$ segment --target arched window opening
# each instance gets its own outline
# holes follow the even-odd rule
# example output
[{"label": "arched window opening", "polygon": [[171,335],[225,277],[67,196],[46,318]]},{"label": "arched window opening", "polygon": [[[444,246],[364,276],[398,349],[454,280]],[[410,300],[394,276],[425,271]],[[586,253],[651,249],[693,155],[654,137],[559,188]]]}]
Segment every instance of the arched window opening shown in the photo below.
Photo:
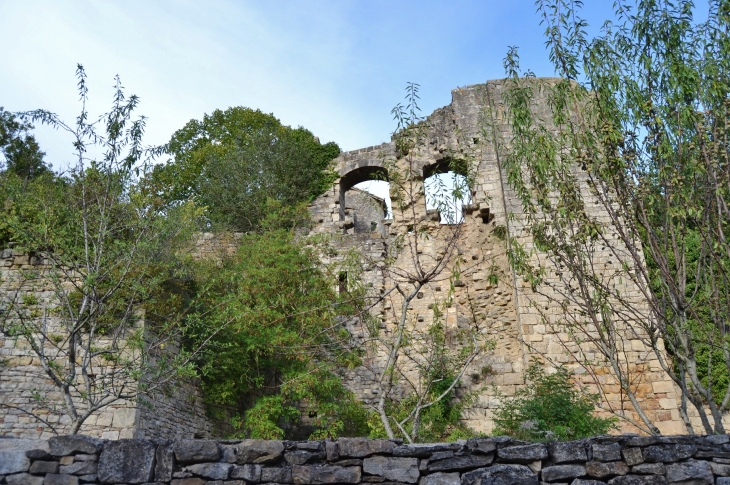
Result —
[{"label": "arched window opening", "polygon": [[341,220],[346,221],[345,233],[370,233],[374,232],[385,233],[384,219],[390,218],[391,211],[390,186],[387,180],[387,173],[382,167],[362,167],[349,173],[342,177],[340,187],[340,204]]},{"label": "arched window opening", "polygon": [[426,203],[426,210],[439,210],[441,224],[461,224],[464,220],[463,206],[472,203],[472,196],[463,162],[455,160],[445,160],[424,168],[424,187]]}]

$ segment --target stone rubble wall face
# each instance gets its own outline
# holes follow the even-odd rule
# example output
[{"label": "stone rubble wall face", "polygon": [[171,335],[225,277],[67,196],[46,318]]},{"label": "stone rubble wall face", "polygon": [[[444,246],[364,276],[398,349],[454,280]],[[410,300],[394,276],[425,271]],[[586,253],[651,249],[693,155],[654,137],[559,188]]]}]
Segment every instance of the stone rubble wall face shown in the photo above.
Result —
[{"label": "stone rubble wall face", "polygon": [[[198,382],[188,379],[180,379],[163,392],[158,393],[152,399],[142,397],[143,403],[120,400],[100,410],[88,418],[79,431],[87,435],[105,439],[162,438],[166,439],[222,436],[231,430],[219,428],[220,424],[207,416],[201,388]],[[32,439],[46,439],[53,436],[53,431],[24,411],[31,411],[54,426],[59,434],[71,433],[71,424],[67,417],[40,407],[32,395],[39,393],[51,402],[62,403],[61,395],[43,370],[37,357],[23,338],[7,338],[0,336],[0,435]],[[5,299],[20,290],[19,299],[32,297],[41,303],[47,303],[50,315],[55,301],[54,289],[50,283],[43,287],[43,261],[12,249],[0,250],[0,293]],[[226,250],[229,243],[225,241],[216,245],[215,250]],[[24,279],[29,276],[40,276],[40,278],[29,282]],[[82,410],[81,399],[76,400]],[[53,324],[54,317],[48,318]]]},{"label": "stone rubble wall face", "polygon": [[[477,358],[468,369],[459,392],[479,391],[478,402],[465,412],[465,424],[480,432],[491,433],[493,410],[500,405],[499,394],[510,397],[524,382],[524,371],[533,356],[544,356],[548,361],[565,365],[576,373],[576,382],[593,392],[603,390],[604,405],[616,410],[632,410],[631,406],[609,367],[595,367],[595,373],[588,372],[571,356],[582,352],[587,359],[596,361],[600,356],[588,342],[580,344],[559,325],[563,312],[560,295],[536,293],[511,270],[504,245],[494,234],[495,227],[503,227],[529,251],[535,249],[516,193],[510,187],[493,139],[495,134],[507,146],[512,133],[505,117],[503,98],[506,87],[503,81],[491,81],[485,84],[453,90],[451,105],[437,110],[426,120],[429,124],[425,144],[416,148],[411,155],[412,167],[408,167],[406,158],[396,158],[394,142],[343,153],[335,161],[336,169],[344,181],[361,180],[389,159],[401,174],[413,167],[418,181],[420,170],[450,157],[471,160],[470,174],[473,178],[473,202],[460,229],[457,252],[452,263],[459,261],[462,271],[459,283],[454,289],[454,303],[447,309],[446,326],[455,329],[462,323],[476,317],[483,336],[496,340],[496,349]],[[332,244],[341,254],[323,257],[327,263],[337,263],[347,251],[361,249],[362,260],[370,262],[363,275],[364,282],[373,284],[373,294],[389,290],[395,283],[384,266],[385,254],[392,254],[397,240],[408,236],[408,228],[415,223],[426,228],[429,238],[420,242],[423,255],[437,257],[448,236],[447,229],[427,213],[423,195],[417,197],[404,215],[394,207],[393,220],[384,221],[384,233],[359,233],[354,225],[359,207],[351,201],[351,190],[342,195],[339,181],[309,207],[315,225],[311,233],[332,235]],[[648,348],[627,332],[623,343],[631,380],[642,408],[664,434],[686,433],[677,408],[680,393]],[[350,372],[353,377],[347,384],[366,403],[372,400],[378,366],[385,358],[385,353],[373,353],[362,368]],[[447,280],[425,286],[422,298],[414,300],[409,311],[425,327],[433,322],[431,305],[445,301],[450,284]],[[385,333],[395,328],[398,299],[393,298],[372,308],[372,314],[381,320]],[[606,266],[606,275],[621,269],[621,259],[598,247],[595,264]],[[552,119],[546,94],[536,89],[534,110],[543,121]],[[606,224],[609,220],[602,206],[588,197],[590,214]],[[412,256],[405,250],[397,254],[393,266],[401,269],[413,267]],[[641,294],[625,281],[624,298],[641,298]],[[550,284],[562,283],[548,263]],[[622,432],[638,432],[628,421],[621,421]],[[500,276],[498,284],[491,284],[487,276],[493,272]],[[690,412],[694,424],[702,428],[693,408]],[[410,378],[417,382],[417,371],[405,369]],[[544,256],[536,250],[532,255],[534,263]],[[489,210],[488,223],[483,218],[482,207]],[[638,423],[639,415],[626,411]],[[382,256],[377,256],[376,248],[383,247]],[[535,82],[555,82],[548,79]]]},{"label": "stone rubble wall face", "polygon": [[653,437],[633,435],[603,436],[572,442],[530,443],[505,437],[477,438],[451,443],[405,444],[401,441],[355,438],[321,441],[211,440],[103,440],[81,435],[54,436],[48,440],[0,439],[0,485],[148,484],[193,485],[295,484],[308,485],[376,483],[434,485],[536,485],[540,484],[601,485],[667,484],[730,485],[730,438],[726,435]]}]

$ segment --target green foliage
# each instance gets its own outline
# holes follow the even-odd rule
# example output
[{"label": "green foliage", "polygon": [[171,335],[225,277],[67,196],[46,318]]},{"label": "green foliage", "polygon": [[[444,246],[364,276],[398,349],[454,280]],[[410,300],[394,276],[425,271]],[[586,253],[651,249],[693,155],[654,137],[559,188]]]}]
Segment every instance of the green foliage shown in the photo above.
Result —
[{"label": "green foliage", "polygon": [[494,430],[494,435],[508,435],[519,439],[531,441],[557,441],[573,440],[596,435],[605,434],[616,428],[617,418],[601,418],[594,415],[595,405],[598,396],[584,393],[571,381],[571,374],[561,365],[554,374],[547,374],[539,362],[533,359],[526,373],[528,384],[523,388],[518,390],[514,397],[504,399],[501,407],[496,410],[494,420],[496,426]]},{"label": "green foliage", "polygon": [[45,153],[41,151],[33,135],[28,133],[34,126],[19,119],[14,115],[0,107],[0,148],[5,158],[6,170],[15,174],[26,181],[50,172],[43,160]]},{"label": "green foliage", "polygon": [[[172,355],[159,351],[180,335],[192,290],[183,280],[189,279],[178,256],[188,245],[199,211],[189,203],[159,211],[153,198],[137,189],[137,174],[144,172],[147,162],[142,144],[144,118],[132,118],[139,99],[125,96],[118,78],[112,109],[92,123],[86,110],[87,93],[84,69],[79,65],[77,72],[82,110],[73,125],[62,122],[55,114],[40,110],[24,114],[28,119],[52,125],[70,135],[76,148],[76,164],[62,177],[46,172],[22,176],[11,169],[1,174],[0,192],[4,197],[0,222],[0,242],[17,242],[17,248],[32,256],[38,266],[22,273],[24,291],[45,295],[41,298],[22,298],[20,292],[7,291],[0,294],[0,334],[24,339],[62,398],[48,405],[50,412],[68,415],[74,434],[91,414],[121,399],[135,400],[178,375],[191,373],[190,354],[182,352]],[[48,312],[54,317],[52,326],[45,319]]]},{"label": "green foliage", "polygon": [[[237,406],[244,416],[239,422],[241,435],[264,438],[283,437],[286,429],[298,416],[297,406],[304,406],[316,413],[316,435],[336,436],[349,433],[358,434],[364,424],[363,410],[335,373],[337,367],[349,367],[358,364],[358,355],[350,346],[350,336],[341,321],[358,310],[349,300],[357,301],[357,295],[337,296],[334,286],[335,276],[326,273],[313,249],[304,247],[288,229],[274,229],[245,235],[236,254],[219,265],[213,262],[202,262],[199,273],[200,291],[204,301],[197,316],[196,332],[189,336],[194,343],[210,339],[210,344],[200,363],[206,397],[211,403]],[[211,334],[211,329],[219,329],[218,333]]]},{"label": "green foliage", "polygon": [[[422,410],[417,423],[409,422],[406,430],[415,441],[424,443],[435,442],[451,442],[476,436],[476,432],[465,425],[462,420],[464,410],[473,405],[476,399],[476,392],[457,397],[456,389],[447,389],[457,376],[453,375],[432,375],[433,381],[428,392],[423,397],[413,393],[401,400],[390,400],[386,407],[388,416],[399,422],[404,421],[420,403],[418,401],[432,402],[434,404]],[[368,422],[370,438],[388,438],[380,418],[377,414],[371,412]],[[406,438],[397,427],[394,431],[396,438]],[[444,393],[447,394],[440,399],[436,399]]]},{"label": "green foliage", "polygon": [[205,115],[202,121],[192,120],[173,135],[165,149],[174,158],[169,163],[157,166],[146,182],[147,190],[156,194],[167,204],[174,204],[190,199],[207,208],[207,216],[214,225],[233,230],[246,231],[259,229],[262,220],[269,214],[267,200],[271,199],[283,205],[295,205],[301,202],[308,202],[329,188],[336,177],[330,170],[330,162],[341,151],[335,143],[321,144],[307,129],[284,126],[274,116],[247,108],[237,107],[225,111],[217,110],[210,115]]},{"label": "green foliage", "polygon": [[0,207],[0,246],[4,246],[9,242],[21,243],[26,242],[32,242],[31,234],[48,232],[52,231],[56,233],[63,232],[70,236],[74,229],[67,203],[68,188],[67,181],[48,172],[28,180],[23,178],[12,170],[0,172],[0,199],[3,203]]},{"label": "green foliage", "polygon": [[[650,434],[660,433],[637,399],[637,381],[625,355],[629,337],[639,338],[658,355],[661,368],[682,390],[680,412],[689,424],[687,403],[694,405],[706,433],[724,433],[722,417],[730,408],[730,337],[730,243],[725,236],[730,229],[730,154],[728,150],[730,74],[730,5],[725,1],[710,0],[704,13],[691,0],[615,2],[615,21],[606,22],[595,37],[589,38],[579,2],[541,0],[536,3],[543,17],[550,56],[560,80],[536,80],[530,71],[520,72],[517,49],[511,49],[504,61],[507,74],[504,112],[511,129],[511,140],[499,140],[495,123],[499,113],[491,109],[491,131],[502,152],[507,179],[521,202],[525,222],[539,251],[547,257],[538,262],[532,251],[515,239],[508,242],[511,266],[537,291],[561,302],[565,309],[561,329],[593,342],[616,376],[641,421],[632,422]],[[533,109],[538,98],[551,107],[547,117]],[[605,265],[598,255],[607,253],[622,267]],[[558,281],[547,278],[554,268]],[[575,356],[581,363],[587,355]],[[630,294],[636,288],[641,296]]]}]

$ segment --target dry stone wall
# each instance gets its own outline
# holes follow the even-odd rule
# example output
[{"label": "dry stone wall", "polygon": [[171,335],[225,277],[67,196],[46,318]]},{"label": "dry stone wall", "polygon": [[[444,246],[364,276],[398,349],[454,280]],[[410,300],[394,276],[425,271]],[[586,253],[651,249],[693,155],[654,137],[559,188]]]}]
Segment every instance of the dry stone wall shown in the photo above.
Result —
[{"label": "dry stone wall", "polygon": [[395,440],[370,440],[362,438],[342,438],[334,441],[194,440],[161,441],[147,440],[128,440],[108,441],[80,435],[52,437],[48,440],[0,439],[0,484],[17,485],[139,484],[204,485],[285,484],[310,485],[378,483],[382,484],[457,485],[536,485],[540,484],[571,485],[661,485],[665,484],[702,485],[730,485],[730,440],[727,435],[705,436],[643,437],[635,435],[604,436],[578,441],[543,444],[522,442],[506,437],[478,438],[452,443],[408,444]]}]

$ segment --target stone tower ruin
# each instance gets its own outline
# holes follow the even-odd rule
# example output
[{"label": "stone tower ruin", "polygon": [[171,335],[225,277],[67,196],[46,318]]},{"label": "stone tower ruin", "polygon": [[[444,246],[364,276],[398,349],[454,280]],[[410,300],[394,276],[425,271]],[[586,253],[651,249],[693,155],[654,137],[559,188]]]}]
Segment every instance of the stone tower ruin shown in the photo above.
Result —
[{"label": "stone tower ruin", "polygon": [[[562,310],[557,299],[535,293],[509,265],[504,238],[514,237],[530,249],[535,249],[524,226],[521,202],[508,183],[495,138],[509,144],[510,127],[505,118],[504,93],[507,88],[503,80],[452,90],[452,104],[434,111],[422,124],[422,140],[405,155],[398,146],[396,137],[390,142],[341,154],[335,161],[339,180],[310,206],[315,225],[311,233],[329,235],[339,254],[326,258],[330,263],[354,251],[364,263],[363,279],[376,299],[399,283],[397,270],[413,267],[415,258],[451,258],[451,268],[458,263],[458,279],[446,272],[425,286],[409,306],[409,317],[425,328],[434,321],[433,306],[451,300],[445,315],[446,326],[455,329],[474,323],[481,335],[495,343],[494,348],[482,353],[472,362],[462,378],[461,392],[478,391],[478,399],[466,414],[467,424],[477,431],[490,432],[493,427],[492,412],[499,403],[499,395],[510,396],[525,382],[524,371],[533,356],[550,363],[564,365],[576,372],[576,384],[596,393],[600,385],[602,406],[638,419],[608,368],[589,372],[572,357],[579,345],[558,324]],[[638,341],[626,340],[626,352],[642,408],[663,434],[685,433],[677,408],[678,392],[669,378],[661,370],[653,354]],[[438,211],[428,209],[422,184],[431,175],[455,168],[471,178],[469,203],[464,205],[464,218],[458,228],[440,223]],[[393,217],[387,220],[372,209],[381,203],[368,203],[354,186],[367,180],[391,180],[396,170],[402,187],[405,182],[414,188],[408,201],[394,201]],[[365,366],[349,376],[350,386],[364,402],[374,402],[374,373]],[[391,310],[402,301],[390,297],[381,299],[370,311],[387,333],[397,324]],[[541,119],[550,119],[547,95],[535,89],[534,109]],[[608,266],[622,264],[607,254],[601,260]],[[637,428],[622,420],[622,432],[637,432]],[[371,357],[373,365],[385,358],[382,351]],[[454,238],[453,252],[446,251],[449,238]],[[601,220],[601,209],[598,204],[591,206]],[[535,83],[555,83],[550,79],[537,79]],[[391,197],[404,197],[395,193],[391,183]],[[413,241],[421,241],[414,252]],[[638,291],[628,293],[639,299]],[[591,349],[581,348],[591,356]],[[423,231],[422,237],[412,231]]]}]

